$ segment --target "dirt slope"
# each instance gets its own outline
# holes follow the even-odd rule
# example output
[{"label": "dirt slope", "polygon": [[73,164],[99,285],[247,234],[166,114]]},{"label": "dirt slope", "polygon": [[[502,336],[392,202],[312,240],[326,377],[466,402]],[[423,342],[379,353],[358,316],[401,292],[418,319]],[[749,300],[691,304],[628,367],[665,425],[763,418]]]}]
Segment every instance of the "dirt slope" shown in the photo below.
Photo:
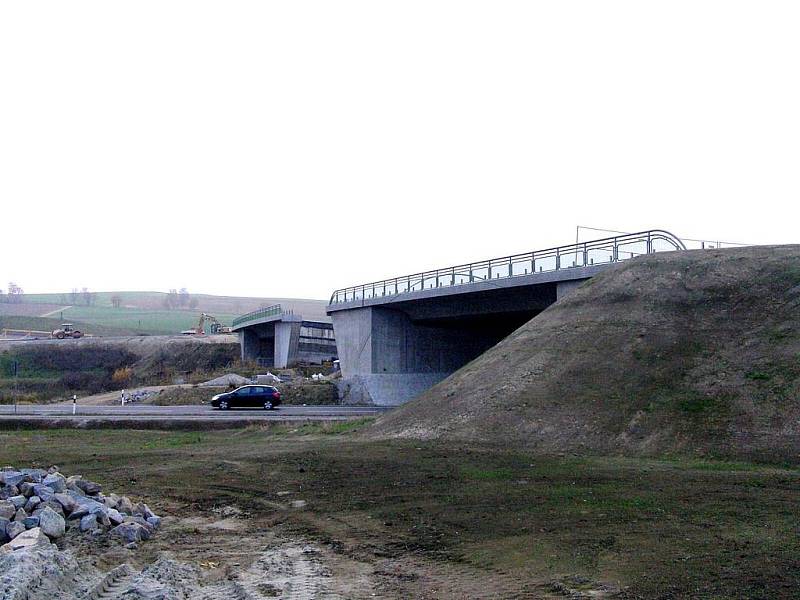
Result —
[{"label": "dirt slope", "polygon": [[477,439],[524,444],[545,452],[584,451],[641,454],[679,452],[797,462],[800,455],[800,245],[664,253],[629,261],[603,273],[517,330],[512,335],[413,402],[379,420],[373,434],[409,437]]}]

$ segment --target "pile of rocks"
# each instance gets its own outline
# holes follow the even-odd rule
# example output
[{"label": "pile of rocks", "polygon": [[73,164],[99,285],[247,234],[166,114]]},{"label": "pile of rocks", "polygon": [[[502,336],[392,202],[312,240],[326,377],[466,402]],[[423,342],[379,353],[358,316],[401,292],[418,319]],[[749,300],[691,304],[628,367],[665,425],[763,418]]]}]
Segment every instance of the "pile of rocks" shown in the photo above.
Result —
[{"label": "pile of rocks", "polygon": [[74,529],[80,532],[90,532],[95,535],[101,535],[105,532],[130,544],[148,539],[160,525],[161,519],[152,512],[146,504],[140,503],[135,504],[127,497],[114,494],[103,495],[101,485],[76,476],[64,477],[55,466],[47,470],[37,469],[17,469],[6,467],[0,470],[0,545],[0,550],[8,551],[38,543],[63,537],[68,530]]}]

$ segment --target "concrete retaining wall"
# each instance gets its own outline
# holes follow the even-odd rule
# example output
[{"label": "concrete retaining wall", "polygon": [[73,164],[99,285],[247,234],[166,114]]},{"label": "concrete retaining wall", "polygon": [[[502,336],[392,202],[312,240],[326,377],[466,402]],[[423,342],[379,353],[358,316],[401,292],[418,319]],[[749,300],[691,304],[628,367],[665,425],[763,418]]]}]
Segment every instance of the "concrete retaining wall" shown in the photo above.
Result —
[{"label": "concrete retaining wall", "polygon": [[450,373],[434,373],[373,374],[357,375],[341,380],[338,384],[339,393],[342,404],[349,405],[395,406],[410,401],[428,389],[446,378]]}]

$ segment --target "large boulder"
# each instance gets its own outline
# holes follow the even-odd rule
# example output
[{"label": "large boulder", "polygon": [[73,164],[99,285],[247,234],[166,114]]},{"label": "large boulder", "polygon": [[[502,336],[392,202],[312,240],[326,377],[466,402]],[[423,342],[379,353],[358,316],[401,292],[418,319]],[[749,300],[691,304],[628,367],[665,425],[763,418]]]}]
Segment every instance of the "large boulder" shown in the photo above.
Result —
[{"label": "large boulder", "polygon": [[39,527],[39,516],[29,516],[22,521],[26,528],[27,529],[36,528],[34,527]]},{"label": "large boulder", "polygon": [[51,539],[56,539],[61,537],[64,535],[66,526],[64,518],[49,507],[45,507],[39,515],[39,525],[43,533]]},{"label": "large boulder", "polygon": [[19,469],[19,473],[20,472],[28,476],[28,481],[36,483],[40,483],[47,474],[47,471],[40,469],[25,469]]},{"label": "large boulder", "polygon": [[97,518],[95,514],[88,514],[80,519],[79,530],[82,532],[90,531],[96,529],[98,526]]},{"label": "large boulder", "polygon": [[101,485],[87,480],[81,479],[75,479],[75,485],[82,491],[87,495],[96,495],[100,493],[102,489]]},{"label": "large boulder", "polygon": [[0,518],[11,520],[16,513],[16,509],[15,505],[11,502],[7,500],[0,500]]},{"label": "large boulder", "polygon": [[70,513],[76,509],[77,503],[75,499],[67,493],[54,493],[53,500],[59,503],[62,507],[65,513]]},{"label": "large boulder", "polygon": [[61,516],[65,518],[65,514],[61,505],[56,501],[51,499],[39,505],[36,512],[40,512],[46,508],[49,508]]},{"label": "large boulder", "polygon": [[19,494],[19,488],[16,486],[5,485],[0,488],[0,499],[4,500]]},{"label": "large boulder", "polygon": [[4,552],[15,551],[37,546],[49,546],[50,542],[46,535],[42,532],[40,528],[36,527],[27,531],[23,531],[12,540],[1,547],[0,552]]},{"label": "large boulder", "polygon": [[10,523],[10,520],[5,518],[0,518],[0,544],[8,542],[10,538],[8,536],[6,532],[7,531],[7,527]]},{"label": "large boulder", "polygon": [[45,477],[42,483],[47,486],[51,488],[55,493],[60,493],[66,491],[66,478],[59,473],[52,473]]},{"label": "large boulder", "polygon": [[23,508],[27,502],[27,498],[22,495],[18,495],[12,497],[7,500],[11,502],[18,509]]},{"label": "large boulder", "polygon": [[129,515],[133,513],[133,505],[129,498],[125,496],[120,497],[116,508],[121,512]]},{"label": "large boulder", "polygon": [[8,486],[17,486],[27,480],[29,477],[28,475],[22,472],[18,471],[5,471],[0,473],[0,482]]},{"label": "large boulder", "polygon": [[144,527],[137,523],[130,522],[126,522],[112,529],[109,533],[109,535],[118,537],[127,543],[138,542],[149,537],[150,534]]},{"label": "large boulder", "polygon": [[50,487],[46,485],[42,484],[35,484],[33,490],[34,490],[34,494],[41,498],[44,501],[51,499],[55,494],[54,490]]},{"label": "large boulder", "polygon": [[31,496],[27,501],[24,507],[26,511],[30,514],[41,504],[41,499],[37,496]]},{"label": "large boulder", "polygon": [[6,527],[6,535],[12,540],[18,536],[26,531],[26,529],[23,523],[18,521],[14,521],[9,523]]}]

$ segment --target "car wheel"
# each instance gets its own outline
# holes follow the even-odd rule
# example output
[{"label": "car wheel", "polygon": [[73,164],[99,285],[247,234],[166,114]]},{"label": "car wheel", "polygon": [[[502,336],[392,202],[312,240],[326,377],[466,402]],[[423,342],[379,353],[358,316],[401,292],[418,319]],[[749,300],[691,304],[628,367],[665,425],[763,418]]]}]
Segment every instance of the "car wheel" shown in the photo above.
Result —
[{"label": "car wheel", "polygon": [[224,400],[223,400],[219,402],[219,409],[221,410],[225,410],[229,409],[229,405],[228,401]]},{"label": "car wheel", "polygon": [[266,410],[271,410],[273,407],[273,405],[271,401],[265,401],[263,405],[263,408]]}]

